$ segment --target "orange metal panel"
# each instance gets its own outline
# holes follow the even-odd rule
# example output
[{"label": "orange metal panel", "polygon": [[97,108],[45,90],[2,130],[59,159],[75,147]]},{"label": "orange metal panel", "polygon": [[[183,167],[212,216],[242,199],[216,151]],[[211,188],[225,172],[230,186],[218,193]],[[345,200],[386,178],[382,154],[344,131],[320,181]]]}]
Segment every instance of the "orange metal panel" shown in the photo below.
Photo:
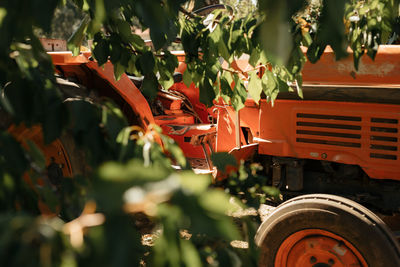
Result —
[{"label": "orange metal panel", "polygon": [[[217,136],[216,147],[216,152],[228,152],[236,147],[235,136],[235,111],[232,106],[224,105],[225,106],[219,105],[218,108]],[[259,133],[259,108],[253,100],[247,100],[245,107],[240,110],[240,127],[248,127],[252,133],[253,137],[257,137]],[[240,135],[241,145],[248,145],[242,131],[240,129]]]},{"label": "orange metal panel", "polygon": [[91,52],[84,52],[80,54],[77,56],[73,56],[72,52],[66,51],[68,52],[48,52],[48,53],[51,57],[54,65],[77,65],[86,63],[90,62],[88,58],[91,56]]},{"label": "orange metal panel", "polygon": [[235,122],[234,120],[235,116],[231,117],[231,115],[228,111],[228,109],[232,109],[232,107],[226,106],[218,106],[218,117],[217,126],[216,149],[217,152],[228,152],[233,149],[236,145],[235,138]]},{"label": "orange metal panel", "polygon": [[112,86],[131,107],[138,116],[145,130],[147,130],[149,125],[155,123],[152,113],[147,101],[136,86],[130,80],[126,74],[123,74],[118,82],[114,77],[114,68],[110,61],[106,63],[101,67],[98,66],[97,62],[90,60],[91,52],[82,52],[79,56],[73,57],[71,52],[49,52],[49,54],[52,58],[54,65],[64,66],[67,75],[78,76],[83,80],[91,79],[89,73],[87,72],[81,67],[84,66],[91,70],[99,77]]},{"label": "orange metal panel", "polygon": [[255,140],[259,142],[259,153],[277,156],[322,160],[359,165],[371,178],[390,179],[400,180],[400,154],[399,150],[400,136],[400,105],[361,103],[341,103],[325,101],[312,101],[278,100],[273,107],[262,99],[260,118],[260,137]]},{"label": "orange metal panel", "polygon": [[196,138],[196,136],[203,135],[208,135],[211,137],[209,142],[213,150],[215,146],[213,137],[216,132],[216,126],[209,124],[189,124],[185,125],[181,124],[174,124],[165,124],[161,125],[164,134],[168,135],[175,140],[184,153],[186,157],[191,158],[204,159],[205,157],[204,151],[200,145],[192,145],[192,138]]},{"label": "orange metal panel", "polygon": [[112,87],[119,93],[132,108],[138,116],[144,127],[146,131],[149,125],[155,123],[152,113],[147,101],[138,88],[130,80],[126,74],[123,74],[119,81],[115,80],[114,75],[114,70],[113,65],[109,62],[105,63],[103,67],[98,66],[97,62],[90,61],[85,65],[90,69],[94,71],[98,76],[104,79],[109,82]]},{"label": "orange metal panel", "polygon": [[192,115],[183,113],[182,114],[164,115],[155,116],[155,121],[157,125],[172,124],[183,124],[181,125],[190,124],[194,124],[194,118]]},{"label": "orange metal panel", "polygon": [[73,175],[70,161],[69,160],[69,156],[66,151],[64,147],[59,139],[57,139],[50,144],[45,144],[44,142],[42,130],[41,126],[38,125],[28,128],[23,125],[16,126],[12,125],[8,130],[16,139],[19,142],[27,149],[29,147],[27,143],[28,140],[32,142],[42,151],[46,161],[46,166],[48,166],[52,163],[51,158],[54,158],[54,162],[60,165],[64,177],[72,177]]},{"label": "orange metal panel", "polygon": [[[188,98],[194,109],[200,118],[202,123],[207,123],[208,121],[208,117],[210,113],[206,106],[202,103],[199,100],[199,90],[193,83],[188,87],[182,82],[178,83],[176,83],[168,90],[174,90],[179,92],[183,94]],[[182,74],[186,68],[186,65],[184,65],[183,70],[181,68],[180,71]]]},{"label": "orange metal panel", "polygon": [[[320,60],[315,64],[306,61],[303,71],[303,81],[306,83],[314,83],[319,84],[323,83],[328,84],[365,85],[377,85],[394,86],[399,87],[400,83],[400,46],[396,45],[381,45],[374,61],[367,56],[363,56],[360,61],[358,71],[355,70],[351,52],[349,49],[350,56],[337,62],[331,48],[327,47]],[[303,52],[306,52],[306,48],[303,48]]]}]

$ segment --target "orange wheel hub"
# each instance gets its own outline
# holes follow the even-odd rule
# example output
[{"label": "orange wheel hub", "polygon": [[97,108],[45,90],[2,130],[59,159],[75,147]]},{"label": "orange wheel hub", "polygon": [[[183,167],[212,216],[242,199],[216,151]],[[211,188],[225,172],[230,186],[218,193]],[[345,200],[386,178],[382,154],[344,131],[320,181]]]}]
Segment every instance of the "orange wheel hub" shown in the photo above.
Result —
[{"label": "orange wheel hub", "polygon": [[62,171],[64,177],[72,177],[73,175],[69,158],[67,153],[63,145],[59,139],[57,139],[50,144],[45,144],[43,138],[43,133],[41,127],[36,125],[30,128],[29,128],[22,125],[18,126],[12,126],[7,130],[26,148],[28,147],[25,141],[29,140],[33,142],[42,152],[45,158],[47,167],[51,162],[51,158],[59,165]]},{"label": "orange wheel hub", "polygon": [[[73,174],[70,161],[67,153],[61,141],[57,139],[50,144],[45,144],[43,138],[43,134],[41,126],[35,126],[28,128],[23,125],[18,126],[12,125],[8,130],[16,139],[16,140],[20,142],[23,147],[28,148],[27,142],[28,140],[32,142],[40,149],[43,154],[45,158],[45,162],[46,170],[52,162],[57,165],[59,169],[62,173],[62,177],[72,177]],[[27,171],[23,177],[26,183],[31,186],[33,190],[37,192],[36,186],[44,186],[45,184],[43,177],[39,177],[33,181]],[[49,216],[55,216],[59,211],[59,207],[56,208],[56,212],[52,211],[42,200],[41,196],[39,196],[38,201],[38,207],[42,215]]]},{"label": "orange wheel hub", "polygon": [[275,267],[284,267],[288,266],[293,267],[342,267],[349,266],[353,267],[358,266],[368,266],[361,254],[352,244],[345,239],[328,231],[317,229],[307,229],[296,232],[283,241],[277,252],[275,260]]}]

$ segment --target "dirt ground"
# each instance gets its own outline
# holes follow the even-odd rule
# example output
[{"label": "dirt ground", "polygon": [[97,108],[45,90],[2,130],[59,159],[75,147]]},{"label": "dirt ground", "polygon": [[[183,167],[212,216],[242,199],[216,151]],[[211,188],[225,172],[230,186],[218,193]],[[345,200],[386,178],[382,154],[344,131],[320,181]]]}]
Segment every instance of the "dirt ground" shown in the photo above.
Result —
[{"label": "dirt ground", "polygon": [[[142,239],[141,241],[144,246],[154,246],[154,243],[158,237],[162,234],[162,230],[156,228],[155,224],[149,218],[143,214],[136,214],[135,217],[135,222],[136,226],[142,234]],[[259,216],[262,222],[267,218],[270,213],[274,211],[275,207],[267,205],[261,204],[258,210],[251,208],[243,209],[239,209],[233,213],[228,215],[234,218],[240,218],[246,216]],[[237,248],[248,249],[248,243],[242,240],[235,240],[231,242],[231,246]],[[191,238],[191,234],[187,230],[182,230],[180,233],[182,238],[189,239]]]}]

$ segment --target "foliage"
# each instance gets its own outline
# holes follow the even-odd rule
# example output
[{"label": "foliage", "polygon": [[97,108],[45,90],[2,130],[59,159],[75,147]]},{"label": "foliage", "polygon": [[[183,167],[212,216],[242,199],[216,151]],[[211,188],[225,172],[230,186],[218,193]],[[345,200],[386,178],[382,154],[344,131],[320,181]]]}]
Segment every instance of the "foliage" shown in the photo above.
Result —
[{"label": "foliage", "polygon": [[84,15],[81,10],[76,7],[71,0],[66,0],[66,2],[64,5],[60,5],[55,9],[54,14],[52,19],[51,28],[50,32],[44,32],[39,29],[37,34],[41,37],[58,39],[67,40],[79,26],[81,20],[83,19]]},{"label": "foliage", "polygon": [[248,206],[258,209],[260,205],[268,203],[277,204],[281,202],[279,189],[268,185],[268,179],[263,171],[263,167],[258,163],[247,163],[241,162],[238,169],[235,171],[231,171],[226,179],[217,182],[215,186],[223,187],[227,193],[238,198]]},{"label": "foliage", "polygon": [[399,15],[398,12],[399,3],[396,1],[375,1],[360,2],[354,1],[345,4],[346,22],[346,29],[348,32],[348,41],[353,52],[354,58],[354,63],[357,70],[359,62],[362,55],[365,53],[374,60],[379,44],[388,42],[393,32],[393,23]]},{"label": "foliage", "polygon": [[234,0],[222,0],[224,1],[220,1],[220,2],[233,8],[235,11],[234,13],[236,17],[244,17],[256,11],[256,6],[255,1],[251,0],[240,0],[242,1]]},{"label": "foliage", "polygon": [[[1,251],[0,262],[5,266],[31,265],[36,266],[115,266],[138,265],[147,249],[141,245],[138,231],[133,226],[131,213],[140,212],[153,216],[164,232],[151,250],[149,262],[155,265],[180,266],[255,264],[256,252],[249,236],[251,254],[239,253],[229,246],[229,242],[240,237],[226,211],[230,208],[227,195],[220,190],[209,188],[210,176],[198,177],[189,172],[176,173],[170,166],[172,160],[185,166],[185,160],[177,147],[160,134],[156,128],[146,134],[140,131],[133,134],[119,107],[107,100],[99,102],[82,99],[67,102],[57,87],[50,57],[45,53],[37,36],[38,31],[49,32],[56,8],[67,2],[59,0],[8,0],[0,2],[0,114],[0,197]],[[257,103],[264,96],[273,101],[281,91],[296,90],[301,95],[301,70],[306,58],[300,49],[301,45],[308,47],[307,58],[312,62],[317,62],[326,46],[331,45],[338,59],[347,55],[348,44],[353,50],[355,67],[364,53],[374,58],[378,45],[387,41],[398,16],[398,0],[377,1],[325,0],[310,8],[307,1],[295,0],[274,1],[259,0],[259,11],[243,16],[233,16],[229,8],[216,10],[204,17],[181,9],[184,0],[134,1],[73,0],[77,7],[84,15],[83,21],[69,40],[69,47],[77,54],[84,38],[94,39],[93,56],[101,66],[108,60],[113,63],[117,79],[125,72],[144,77],[143,93],[153,99],[160,85],[167,90],[173,83],[172,75],[177,65],[177,58],[166,49],[179,36],[186,54],[187,71],[183,75],[188,86],[192,81],[200,90],[200,100],[210,106],[220,98],[238,109],[242,108],[248,92]],[[64,180],[60,190],[52,188],[49,183],[42,154],[33,142],[23,148],[7,130],[10,124],[41,127],[46,144],[66,135],[73,138],[76,145],[85,152],[85,161],[90,167],[90,174]],[[248,199],[258,199],[259,193],[269,193],[269,188],[258,187],[258,177],[240,170],[227,184],[230,193],[237,194],[242,191]],[[143,40],[130,30],[139,23],[143,29],[149,28],[153,47],[146,46]],[[60,218],[46,219],[39,214],[38,201],[59,214]],[[244,71],[236,67],[235,60],[248,56],[250,70]],[[27,171],[33,181],[44,179],[43,185],[29,186],[22,178]],[[183,228],[193,235],[191,239],[181,239],[180,232]],[[153,141],[161,137],[168,146],[162,148]],[[163,156],[166,149],[171,158]]]}]

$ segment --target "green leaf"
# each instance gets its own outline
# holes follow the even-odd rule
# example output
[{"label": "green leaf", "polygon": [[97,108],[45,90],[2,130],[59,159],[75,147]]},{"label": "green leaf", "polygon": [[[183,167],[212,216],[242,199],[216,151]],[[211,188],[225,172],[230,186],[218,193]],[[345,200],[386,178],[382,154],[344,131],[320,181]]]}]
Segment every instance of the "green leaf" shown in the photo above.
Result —
[{"label": "green leaf", "polygon": [[159,82],[164,89],[169,89],[174,83],[174,79],[171,77],[166,77],[165,79],[163,78],[164,79],[159,79]]},{"label": "green leaf", "polygon": [[112,38],[111,43],[111,48],[110,59],[113,64],[115,64],[121,60],[121,57],[123,48],[118,41],[119,40],[113,40]]},{"label": "green leaf", "polygon": [[131,34],[131,42],[133,42],[135,46],[136,47],[141,50],[142,49],[145,47],[145,43],[144,41],[139,35],[135,34]]},{"label": "green leaf", "polygon": [[308,47],[307,54],[306,52],[308,60],[312,63],[316,63],[319,60],[323,53],[325,49],[326,45],[316,44],[318,43],[314,42]]},{"label": "green leaf", "polygon": [[192,80],[190,72],[187,69],[183,74],[183,80],[184,84],[188,87],[190,87],[190,86],[192,82]]},{"label": "green leaf", "polygon": [[273,103],[277,96],[277,95],[279,92],[277,79],[271,71],[265,71],[264,76],[263,74],[262,80],[263,90],[265,94],[269,97],[268,100],[272,101]]},{"label": "green leaf", "polygon": [[126,70],[127,72],[128,73],[138,77],[141,76],[141,72],[138,69],[136,64],[137,60],[137,56],[136,56],[132,54],[128,62],[128,66]]},{"label": "green leaf", "polygon": [[26,4],[30,7],[29,11],[22,11],[27,7],[21,8],[23,10],[17,10],[25,13],[22,13],[24,17],[22,18],[28,18],[27,13],[24,12],[28,12],[34,16],[34,19],[36,23],[36,26],[38,26],[44,30],[44,31],[49,32],[51,29],[51,24],[53,16],[54,13],[59,1],[45,0],[31,0],[29,4],[25,3],[23,4]]},{"label": "green leaf", "polygon": [[221,39],[218,43],[218,51],[223,58],[228,62],[230,62],[231,55],[230,55],[228,50],[226,46],[224,41],[222,40]]},{"label": "green leaf", "polygon": [[312,39],[310,33],[307,31],[302,31],[303,41],[302,39],[302,44],[307,47],[311,45],[312,43]]},{"label": "green leaf", "polygon": [[129,141],[130,141],[131,131],[131,127],[124,127],[119,133],[116,139],[116,141],[121,147],[119,154],[119,158],[118,156],[119,161],[122,161],[123,157],[124,158],[128,151],[127,152]]},{"label": "green leaf", "polygon": [[241,80],[239,76],[236,73],[232,76],[234,76],[234,83],[233,94],[231,98],[231,103],[235,110],[237,111],[243,108],[244,106],[244,104],[247,98],[247,91],[245,87],[244,88],[243,80]]},{"label": "green leaf", "polygon": [[185,190],[189,190],[192,193],[199,195],[207,190],[212,181],[211,177],[207,175],[200,175],[200,176],[196,174],[191,171],[185,171],[180,173],[180,179],[182,186]]},{"label": "green leaf", "polygon": [[217,25],[214,30],[214,31],[209,34],[209,37],[212,42],[212,43],[217,44],[219,43],[222,38],[222,33],[220,25]]},{"label": "green leaf", "polygon": [[260,95],[262,91],[262,82],[261,80],[258,76],[257,70],[250,72],[250,80],[247,87],[248,91],[252,97],[255,102],[258,103],[260,99]]},{"label": "green leaf", "polygon": [[279,92],[288,92],[289,90],[289,86],[285,81],[278,77],[277,79],[278,81],[278,86]]},{"label": "green leaf", "polygon": [[183,261],[185,262],[186,266],[195,267],[199,267],[203,266],[202,262],[201,261],[200,256],[196,247],[190,241],[182,239],[180,239],[180,242],[182,250]]},{"label": "green leaf", "polygon": [[151,101],[154,100],[157,95],[158,91],[158,87],[159,85],[158,81],[156,77],[153,73],[149,73],[151,74],[145,75],[145,77],[142,84],[142,91],[146,98],[147,98]]},{"label": "green leaf", "polygon": [[100,39],[93,49],[93,54],[98,63],[99,66],[101,66],[107,62],[108,57],[110,53],[110,46],[109,42],[105,39]]},{"label": "green leaf", "polygon": [[114,75],[116,80],[118,81],[125,72],[126,67],[121,64],[122,63],[117,62],[115,63],[114,64]]},{"label": "green leaf", "polygon": [[251,52],[250,58],[249,59],[249,63],[254,67],[256,67],[259,61],[260,53],[260,51],[256,48],[254,48]]},{"label": "green leaf", "polygon": [[90,20],[89,16],[86,16],[82,21],[81,23],[77,29],[69,39],[68,42],[68,49],[72,51],[74,56],[76,56],[78,55],[80,51],[80,47],[85,36],[86,31]]},{"label": "green leaf", "polygon": [[[102,24],[107,16],[104,4],[104,0],[94,0],[94,14],[93,19],[90,24],[88,28],[88,29],[90,33],[95,33],[99,31],[100,31]],[[91,1],[91,5],[93,5],[93,1]],[[90,11],[93,11],[92,6],[91,8],[92,10]]]},{"label": "green leaf", "polygon": [[130,24],[126,21],[119,19],[116,22],[117,27],[120,34],[120,35],[125,42],[131,42],[133,39],[132,32]]},{"label": "green leaf", "polygon": [[211,155],[211,159],[213,163],[213,165],[217,167],[217,169],[222,170],[220,171],[226,172],[227,165],[228,166],[237,166],[237,162],[234,156],[228,153],[224,152],[216,152],[218,153],[214,153]]},{"label": "green leaf", "polygon": [[178,60],[176,56],[172,54],[168,51],[165,51],[163,56],[162,59],[163,64],[166,68],[169,71],[167,72],[173,73],[174,71],[178,66]]},{"label": "green leaf", "polygon": [[263,192],[264,192],[268,195],[273,197],[278,198],[280,194],[280,192],[278,188],[269,186],[262,186],[262,188],[261,188]]},{"label": "green leaf", "polygon": [[204,209],[214,212],[218,214],[224,214],[229,210],[233,208],[231,204],[229,202],[229,196],[222,191],[216,190],[209,190],[202,194],[201,196],[200,203]]},{"label": "green leaf", "polygon": [[214,89],[209,80],[207,79],[203,79],[203,80],[200,84],[200,96],[199,98],[200,102],[204,104],[209,107],[213,105],[213,101],[216,95],[215,94]]},{"label": "green leaf", "polygon": [[[230,84],[227,80],[226,75],[223,75],[220,79],[221,92],[222,96],[226,96],[230,98],[231,97],[233,96],[233,92]],[[232,79],[231,76],[230,79]]]},{"label": "green leaf", "polygon": [[42,152],[37,146],[37,145],[30,140],[26,140],[27,143],[29,148],[29,154],[34,161],[41,170],[44,170],[46,166],[46,161],[44,156]]},{"label": "green leaf", "polygon": [[321,51],[316,55],[322,54],[324,50],[326,45],[330,45],[335,53],[336,61],[347,56],[347,46],[345,34],[344,29],[345,30],[343,16],[344,18],[344,10],[345,0],[337,0],[335,1],[324,1],[322,8],[320,17],[319,22],[319,28],[317,33],[315,37],[316,41],[321,47]]},{"label": "green leaf", "polygon": [[[1,170],[5,170],[11,174],[15,177],[21,177],[22,175],[27,169],[29,165],[24,153],[24,151],[16,140],[7,133],[1,131],[0,136],[0,156],[0,162]],[[4,155],[8,155],[5,158]]]},{"label": "green leaf", "polygon": [[0,8],[0,28],[2,25],[3,20],[7,14],[7,10],[4,8]]},{"label": "green leaf", "polygon": [[296,77],[296,86],[297,92],[299,97],[303,99],[304,98],[302,88],[302,75],[300,74],[299,73]]},{"label": "green leaf", "polygon": [[142,56],[139,57],[139,60],[138,60],[143,74],[148,74],[153,73],[153,72],[155,65],[155,61],[152,52],[148,51],[149,52],[145,52]]},{"label": "green leaf", "polygon": [[60,204],[60,202],[55,192],[50,189],[49,187],[45,186],[36,186],[36,189],[43,200],[44,203],[49,207],[52,212],[56,212],[57,206],[61,205]]},{"label": "green leaf", "polygon": [[175,140],[166,135],[160,134],[161,137],[165,151],[166,153],[170,154],[175,162],[174,161],[174,165],[176,163],[183,168],[186,168],[187,164],[186,158],[183,153],[182,149],[176,144]]},{"label": "green leaf", "polygon": [[143,162],[137,159],[134,159],[124,164],[116,162],[108,162],[102,165],[99,169],[98,175],[101,180],[107,183],[116,183],[126,184],[126,186],[141,185],[145,184],[149,182],[153,182],[162,180],[170,173],[166,169],[160,168],[149,168],[143,166]]}]

